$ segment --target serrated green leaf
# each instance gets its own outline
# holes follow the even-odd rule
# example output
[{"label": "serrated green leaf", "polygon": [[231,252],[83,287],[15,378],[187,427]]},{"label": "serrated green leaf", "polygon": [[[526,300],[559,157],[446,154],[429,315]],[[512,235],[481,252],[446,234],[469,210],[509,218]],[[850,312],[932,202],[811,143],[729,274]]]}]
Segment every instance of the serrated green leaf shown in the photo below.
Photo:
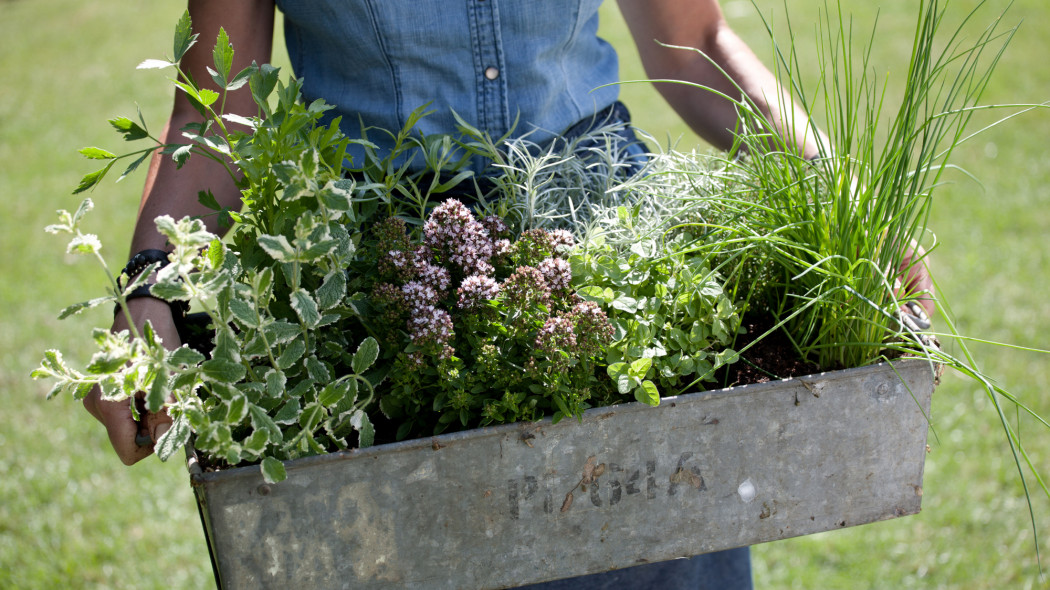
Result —
[{"label": "serrated green leaf", "polygon": [[635,397],[637,401],[653,406],[658,406],[660,401],[659,391],[653,381],[645,380],[635,389]]},{"label": "serrated green leaf", "polygon": [[315,356],[312,355],[307,358],[305,363],[309,377],[318,383],[328,383],[331,379],[331,375],[325,363],[321,361]]},{"label": "serrated green leaf", "polygon": [[75,304],[67,307],[62,311],[58,317],[59,320],[78,314],[87,309],[91,309],[98,306],[115,301],[115,297],[110,296],[106,296]]},{"label": "serrated green leaf", "polygon": [[243,379],[246,373],[246,369],[243,364],[219,358],[213,358],[201,364],[202,372],[206,378],[212,381],[228,383],[235,383]]},{"label": "serrated green leaf", "polygon": [[336,269],[329,273],[325,278],[322,284],[317,291],[318,306],[322,309],[329,309],[339,304],[345,296],[347,285],[345,272],[341,269]]},{"label": "serrated green leaf", "polygon": [[102,180],[112,167],[115,161],[116,160],[110,160],[106,166],[96,171],[85,175],[81,180],[78,186],[73,192],[72,194],[78,194],[92,188]]},{"label": "serrated green leaf", "polygon": [[278,398],[282,396],[286,388],[287,382],[287,378],[284,372],[276,369],[272,369],[265,375],[266,388],[266,392],[269,397]]},{"label": "serrated green leaf", "polygon": [[116,182],[119,182],[135,171],[141,164],[153,155],[153,151],[147,151],[141,155],[129,164]]},{"label": "serrated green leaf", "polygon": [[379,345],[375,338],[369,337],[362,341],[354,355],[352,362],[352,369],[359,375],[364,373],[375,361],[378,357],[379,351]]},{"label": "serrated green leaf", "polygon": [[[148,392],[146,394],[145,402],[146,407],[149,412],[159,412],[163,404],[168,400],[172,393],[168,379],[161,377],[155,377],[152,382]],[[129,395],[134,395],[135,391],[128,391]]]},{"label": "serrated green leaf", "polygon": [[176,62],[180,61],[188,50],[197,41],[197,34],[193,34],[191,20],[188,11],[185,11],[176,26],[173,47],[173,58]]},{"label": "serrated green leaf", "polygon": [[317,304],[307,291],[303,288],[299,288],[291,294],[290,299],[291,306],[295,310],[303,324],[309,328],[316,327],[319,323],[321,318]]},{"label": "serrated green leaf", "polygon": [[318,402],[325,407],[330,407],[338,403],[348,392],[348,384],[346,380],[342,380],[337,382],[331,383],[324,387],[318,396]]},{"label": "serrated green leaf", "polygon": [[260,328],[259,317],[252,303],[236,298],[232,298],[228,303],[228,308],[237,322],[246,328]]},{"label": "serrated green leaf", "polygon": [[279,369],[286,370],[290,368],[303,357],[306,351],[306,343],[301,339],[291,341],[276,361]]},{"label": "serrated green leaf", "polygon": [[191,144],[185,144],[179,146],[171,152],[171,156],[176,165],[177,169],[180,169],[188,160],[191,157],[193,145]]},{"label": "serrated green leaf", "polygon": [[317,426],[325,416],[325,408],[317,402],[313,402],[304,407],[299,417],[299,424],[304,431],[312,433]]},{"label": "serrated green leaf", "polygon": [[203,88],[197,91],[195,97],[204,107],[209,107],[219,99],[220,95],[211,89]]},{"label": "serrated green leaf", "polygon": [[253,428],[257,431],[261,431],[266,433],[269,440],[278,445],[283,439],[281,430],[275,421],[269,416],[265,410],[254,404],[250,404],[249,409]]},{"label": "serrated green leaf", "polygon": [[301,410],[301,406],[298,398],[293,398],[284,404],[274,417],[274,421],[278,424],[285,424],[285,425],[297,423]]},{"label": "serrated green leaf", "polygon": [[229,37],[224,28],[220,27],[213,51],[213,60],[216,70],[216,83],[221,88],[225,88],[228,82],[231,71],[234,54],[234,50],[230,42]]},{"label": "serrated green leaf", "polygon": [[300,336],[302,332],[300,326],[283,320],[278,320],[266,326],[263,330],[271,344],[285,344]]},{"label": "serrated green leaf", "polygon": [[295,250],[285,236],[276,236],[262,235],[257,238],[258,245],[275,260],[281,262],[294,259],[295,255]]},{"label": "serrated green leaf", "polygon": [[278,483],[286,479],[287,476],[284,464],[280,461],[272,457],[265,457],[261,463],[261,469],[264,480],[268,483]]},{"label": "serrated green leaf", "polygon": [[226,419],[227,424],[234,426],[238,425],[248,416],[249,410],[249,404],[246,397],[242,394],[233,398],[228,404]]},{"label": "serrated green leaf", "polygon": [[192,434],[192,429],[187,418],[183,415],[175,419],[170,427],[158,440],[155,445],[154,450],[157,455],[162,461],[166,461],[187,444]]},{"label": "serrated green leaf", "polygon": [[255,430],[250,437],[249,437],[242,442],[242,448],[245,453],[256,456],[261,455],[265,450],[269,442],[269,438],[267,432],[260,430]]},{"label": "serrated green leaf", "polygon": [[253,73],[249,79],[249,86],[254,99],[257,105],[267,114],[269,114],[268,99],[278,82],[279,78],[279,69],[269,64],[263,64]]},{"label": "serrated green leaf", "polygon": [[178,366],[195,366],[199,363],[203,362],[207,359],[203,354],[184,345],[172,351],[168,355],[167,360],[170,364]]},{"label": "serrated green leaf", "polygon": [[254,64],[243,69],[234,76],[228,83],[225,90],[232,92],[242,87],[247,84],[252,74],[256,71],[257,67]]},{"label": "serrated green leaf", "polygon": [[373,425],[365,412],[361,410],[357,410],[351,417],[350,422],[353,427],[358,431],[359,445],[360,448],[366,448],[374,445],[374,437],[375,433]]},{"label": "serrated green leaf", "polygon": [[124,136],[125,141],[133,141],[149,137],[148,131],[143,127],[126,117],[117,117],[108,121],[114,128]]}]

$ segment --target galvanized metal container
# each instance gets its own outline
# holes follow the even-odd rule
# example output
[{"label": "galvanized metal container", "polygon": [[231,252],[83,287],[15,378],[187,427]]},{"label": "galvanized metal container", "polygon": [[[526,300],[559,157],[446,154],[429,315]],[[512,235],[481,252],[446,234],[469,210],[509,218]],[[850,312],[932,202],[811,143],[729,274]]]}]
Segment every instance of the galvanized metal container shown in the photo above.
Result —
[{"label": "galvanized metal container", "polygon": [[203,474],[191,458],[191,474],[218,581],[221,588],[427,588],[495,589],[695,555],[914,514],[920,510],[929,410],[936,376],[930,364],[914,360],[664,399],[658,408],[635,404],[589,410],[581,419],[500,426],[287,462],[287,481],[266,485],[257,466]]}]

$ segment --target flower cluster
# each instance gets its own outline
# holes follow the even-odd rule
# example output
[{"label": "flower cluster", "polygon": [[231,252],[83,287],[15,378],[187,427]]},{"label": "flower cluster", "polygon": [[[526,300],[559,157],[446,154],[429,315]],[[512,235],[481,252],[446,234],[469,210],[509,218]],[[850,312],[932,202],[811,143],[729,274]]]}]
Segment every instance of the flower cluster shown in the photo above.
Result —
[{"label": "flower cluster", "polygon": [[458,306],[462,309],[476,309],[482,306],[486,302],[497,298],[500,292],[500,286],[495,279],[491,277],[478,275],[471,275],[464,279],[457,291],[458,297]]},{"label": "flower cluster", "polygon": [[434,256],[453,265],[463,275],[475,273],[485,275],[490,274],[494,270],[489,261],[494,253],[494,244],[489,232],[484,225],[476,220],[468,208],[461,202],[455,199],[449,199],[434,209],[424,226],[424,244],[430,248]]},{"label": "flower cluster", "polygon": [[377,282],[371,289],[371,318],[386,350],[400,351],[390,373],[391,388],[380,403],[387,415],[411,426],[410,430],[418,435],[447,428],[453,420],[465,427],[507,420],[536,420],[545,414],[574,415],[586,407],[585,401],[612,330],[600,307],[583,301],[572,292],[572,269],[565,256],[575,243],[568,231],[526,230],[515,242],[505,222],[496,216],[478,220],[461,201],[448,200],[433,209],[414,239],[403,221],[384,221],[375,231]]}]

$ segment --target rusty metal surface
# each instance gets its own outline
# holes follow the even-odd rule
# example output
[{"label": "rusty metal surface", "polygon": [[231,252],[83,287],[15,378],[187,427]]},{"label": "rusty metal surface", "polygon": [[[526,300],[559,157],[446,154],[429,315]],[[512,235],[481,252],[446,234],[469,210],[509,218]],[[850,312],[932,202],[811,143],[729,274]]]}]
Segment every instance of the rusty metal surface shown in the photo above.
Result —
[{"label": "rusty metal surface", "polygon": [[496,427],[287,462],[288,480],[266,486],[257,467],[192,475],[221,586],[231,588],[499,588],[699,554],[894,518],[919,512],[930,402],[934,386],[931,366],[918,360],[665,399],[657,409],[635,404],[590,410],[582,419]]}]

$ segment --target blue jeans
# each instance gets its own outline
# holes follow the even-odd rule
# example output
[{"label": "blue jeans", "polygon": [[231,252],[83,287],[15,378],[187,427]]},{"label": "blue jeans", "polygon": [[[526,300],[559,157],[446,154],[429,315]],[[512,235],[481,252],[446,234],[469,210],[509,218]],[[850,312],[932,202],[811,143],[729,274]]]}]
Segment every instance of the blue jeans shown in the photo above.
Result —
[{"label": "blue jeans", "polygon": [[691,558],[634,566],[629,568],[519,587],[526,590],[731,590],[749,590],[753,588],[749,547],[745,547],[701,555]]}]

